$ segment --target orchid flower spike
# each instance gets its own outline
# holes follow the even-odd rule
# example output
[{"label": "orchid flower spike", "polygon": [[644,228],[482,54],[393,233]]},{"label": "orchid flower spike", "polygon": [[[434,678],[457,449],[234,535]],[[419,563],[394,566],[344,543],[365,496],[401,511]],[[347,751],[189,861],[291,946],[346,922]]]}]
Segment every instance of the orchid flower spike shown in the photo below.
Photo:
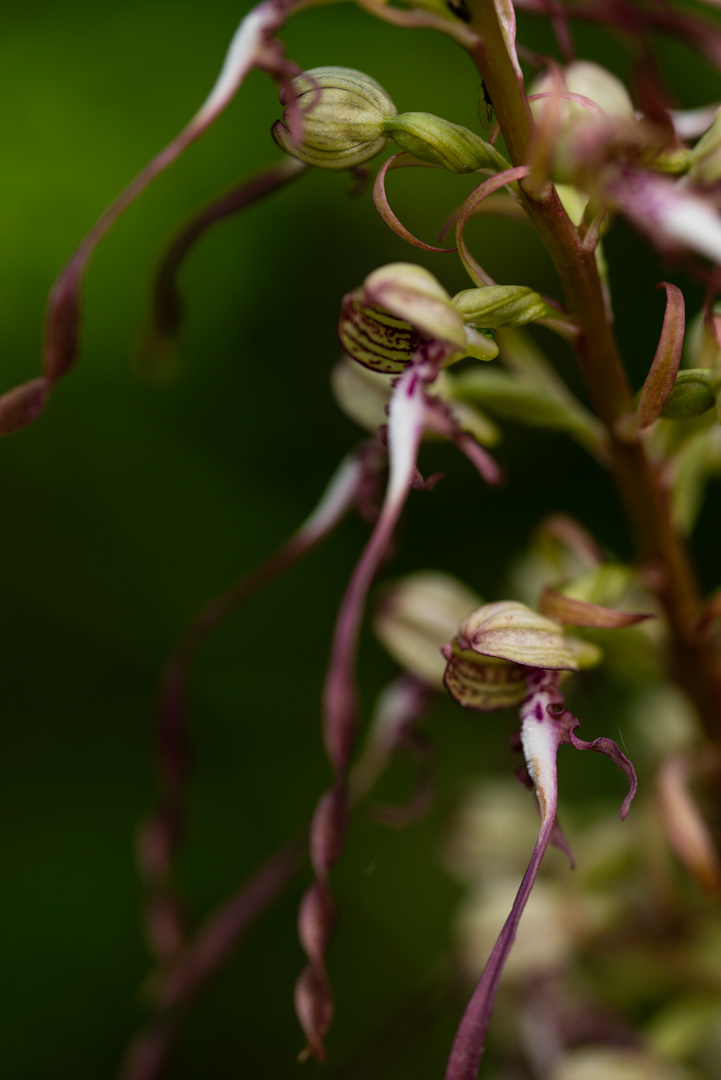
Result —
[{"label": "orchid flower spike", "polygon": [[580,723],[566,708],[559,684],[562,672],[582,667],[583,658],[573,641],[565,636],[561,625],[514,601],[486,604],[464,619],[456,638],[443,650],[448,662],[444,681],[453,698],[464,706],[483,712],[520,703],[521,741],[528,772],[537,797],[541,821],[537,840],[528,866],[511,909],[460,1024],[448,1064],[445,1080],[475,1080],[484,1049],[486,1033],[501,975],[548,844],[559,838],[556,823],[558,801],[556,756],[560,746],[567,742],[577,749],[591,749],[605,754],[623,770],[629,780],[629,791],[622,805],[621,816],[625,818],[637,787],[634,767],[612,740],[602,737],[586,743],[574,734]]}]

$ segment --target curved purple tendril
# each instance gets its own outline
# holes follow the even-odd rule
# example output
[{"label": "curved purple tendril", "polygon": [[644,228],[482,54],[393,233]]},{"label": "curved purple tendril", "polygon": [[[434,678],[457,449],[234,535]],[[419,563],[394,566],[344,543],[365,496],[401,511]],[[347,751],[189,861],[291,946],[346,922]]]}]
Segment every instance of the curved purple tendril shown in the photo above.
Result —
[{"label": "curved purple tendril", "polygon": [[459,212],[456,224],[456,240],[458,253],[469,275],[476,285],[496,285],[495,281],[482,268],[471,255],[463,239],[463,233],[467,223],[477,207],[487,197],[506,185],[520,180],[529,175],[529,166],[519,166],[493,175],[481,183],[468,197],[463,204]]},{"label": "curved purple tendril", "polygon": [[[414,236],[400,221],[391,208],[385,190],[385,178],[387,171],[399,168],[419,167],[430,168],[440,168],[430,163],[415,161],[406,152],[402,151],[388,158],[380,169],[373,184],[372,195],[374,203],[381,217],[396,235],[416,247],[434,253],[453,253],[456,248],[446,249],[429,245]],[[405,159],[401,162],[397,161],[401,157]]]},{"label": "curved purple tendril", "polygon": [[138,844],[138,859],[147,890],[146,909],[146,927],[149,944],[161,963],[169,961],[181,950],[185,936],[183,916],[173,883],[173,866],[185,829],[187,786],[190,764],[190,739],[187,726],[186,703],[188,680],[193,661],[210,634],[241,605],[322,543],[356,504],[366,495],[368,485],[374,483],[386,455],[376,441],[366,443],[341,463],[316,508],[285,544],[261,564],[207,604],[186,629],[162,675],[156,708],[155,755],[160,796],[159,805],[141,827]]},{"label": "curved purple tendril", "polygon": [[596,102],[584,95],[566,90],[561,90],[557,91],[547,91],[527,96],[529,102],[549,98],[559,98],[573,102],[583,107],[594,114],[599,119],[607,119],[607,115],[601,106]]},{"label": "curved purple tendril", "polygon": [[175,962],[153,982],[152,993],[160,1008],[159,1015],[135,1037],[128,1050],[120,1070],[118,1080],[157,1080],[164,1076],[188,1007],[214,974],[227,962],[249,928],[281,893],[302,866],[306,856],[306,841],[304,837],[286,846],[274,855],[224,903],[209,916],[178,956]]},{"label": "curved purple tendril", "polygon": [[381,0],[355,0],[360,7],[391,25],[413,28],[433,29],[448,35],[464,48],[470,49],[477,45],[478,38],[474,31],[462,21],[419,9],[409,10],[391,6]]},{"label": "curved purple tendril", "polygon": [[[485,215],[502,217],[522,223],[530,226],[531,222],[525,210],[512,195],[498,195],[489,197],[476,207],[473,216]],[[450,230],[455,227],[461,207],[457,207],[449,216],[439,232],[439,240],[443,240]]]},{"label": "curved purple tendril", "polygon": [[202,135],[221,114],[236,94],[248,73],[256,67],[267,72],[282,85],[299,70],[286,59],[281,45],[271,39],[291,13],[308,5],[309,0],[265,0],[243,19],[230,42],[219,74],[208,96],[196,114],[175,138],[143,168],[105,211],[81,242],[52,287],[48,297],[43,364],[45,377],[21,385],[0,396],[0,434],[8,433],[28,424],[41,412],[52,384],[71,370],[79,352],[81,313],[81,283],[89,261],[98,244],[121,215],[157,176],[174,163],[187,148]]},{"label": "curved purple tendril", "polygon": [[271,194],[308,171],[308,166],[292,157],[285,157],[282,161],[250,178],[244,180],[200,210],[174,237],[162,257],[154,280],[152,302],[152,337],[164,340],[173,340],[176,336],[183,318],[184,308],[177,280],[178,271],[190,252],[200,239],[211,227]]}]

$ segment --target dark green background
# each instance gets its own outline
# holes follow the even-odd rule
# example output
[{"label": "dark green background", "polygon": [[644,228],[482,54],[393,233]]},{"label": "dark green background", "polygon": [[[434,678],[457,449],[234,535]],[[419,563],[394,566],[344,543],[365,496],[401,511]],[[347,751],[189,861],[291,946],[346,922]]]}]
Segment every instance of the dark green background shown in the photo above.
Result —
[{"label": "dark green background", "polygon": [[[334,326],[341,295],[381,263],[407,258],[431,267],[452,293],[468,285],[455,258],[410,251],[376,216],[368,194],[352,199],[347,177],[319,173],[206,236],[182,273],[189,310],[176,367],[160,379],[138,357],[153,266],[173,229],[212,195],[278,156],[267,130],[279,113],[274,85],[255,73],[218,124],[127,213],[98,251],[86,281],[83,353],[76,371],[58,385],[42,419],[0,446],[2,524],[0,846],[4,885],[0,889],[0,1074],[8,1080],[95,1080],[112,1075],[143,1014],[139,990],[149,967],[139,920],[140,889],[133,863],[134,831],[154,792],[149,752],[153,695],[159,670],[188,618],[208,599],[287,536],[308,512],[337,462],[359,435],[333,404],[327,376],[338,354]],[[1,389],[37,374],[46,291],[76,243],[125,182],[188,120],[210,87],[241,11],[228,2],[47,2],[5,3],[0,56],[3,84],[0,237]],[[251,603],[212,639],[197,666],[192,697],[195,746],[191,829],[179,872],[193,916],[200,917],[304,824],[329,777],[319,735],[319,693],[337,601],[367,531],[350,520],[323,551]],[[438,747],[438,808],[426,822],[400,833],[361,820],[352,828],[347,856],[334,877],[343,915],[330,960],[338,1007],[328,1075],[423,1080],[440,1077],[461,1002],[438,1013],[414,1048],[369,1073],[363,1046],[432,977],[445,950],[457,889],[440,869],[437,854],[455,798],[485,770],[510,771],[512,716],[479,720],[441,702],[428,723]],[[452,449],[424,449],[422,468],[448,474],[432,495],[413,495],[392,573],[432,565],[455,572],[491,600],[503,595],[503,571],[544,511],[577,513],[615,554],[628,555],[628,540],[604,475],[564,439],[512,429],[499,454],[511,478],[508,488],[491,494]],[[190,1018],[173,1077],[295,1077],[301,1038],[292,1010],[292,986],[303,961],[293,926],[304,875],[262,922]],[[363,69],[383,83],[400,109],[428,110],[474,128],[479,81],[469,61],[447,40],[423,31],[401,33],[347,6],[308,12],[287,27],[288,54],[302,66],[337,64]],[[621,224],[609,236],[621,340],[637,385],[652,355],[664,301],[651,287],[664,274]],[[500,281],[556,290],[553,275],[530,231],[484,222],[471,228],[479,258]],[[473,185],[467,178],[409,171],[390,177],[389,192],[407,224],[433,243],[439,225]],[[719,97],[718,81],[674,46],[663,56],[686,65],[673,76],[680,99],[693,106]],[[368,635],[361,654],[366,705],[395,669]],[[626,75],[624,54],[598,32],[583,31],[581,43]],[[569,776],[569,792],[621,790],[595,760],[586,783]],[[714,585],[711,518],[698,540],[705,579]],[[403,799],[412,778],[400,766],[387,783],[387,796]],[[552,50],[550,38],[531,23],[524,39],[535,48]],[[668,270],[692,303],[700,294],[678,272]],[[603,730],[592,706],[586,738]],[[561,351],[557,361],[577,382]]]}]

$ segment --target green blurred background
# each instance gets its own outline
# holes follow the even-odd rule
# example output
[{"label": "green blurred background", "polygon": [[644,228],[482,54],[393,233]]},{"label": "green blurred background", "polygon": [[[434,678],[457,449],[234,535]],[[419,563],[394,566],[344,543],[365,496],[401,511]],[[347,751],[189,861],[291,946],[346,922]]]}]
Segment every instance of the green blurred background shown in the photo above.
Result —
[{"label": "green blurred background", "polygon": [[[150,964],[140,926],[141,889],[134,868],[134,835],[154,795],[149,742],[158,672],[187,620],[212,595],[283,540],[310,510],[339,459],[360,435],[333,403],[327,376],[338,354],[334,328],[340,297],[378,264],[410,258],[434,270],[451,292],[468,285],[454,257],[411,252],[375,215],[368,193],[352,198],[348,177],[313,173],[276,198],[213,230],[194,252],[182,275],[188,308],[177,364],[161,378],[137,359],[155,262],[174,229],[215,193],[278,157],[267,130],[279,113],[275,87],[255,73],[219,123],[168,173],[159,178],[98,249],[86,285],[82,360],[57,387],[43,417],[27,430],[4,440],[0,478],[3,505],[1,841],[4,887],[0,890],[1,1075],[8,1080],[95,1080],[114,1075],[125,1046],[143,1018],[142,983]],[[187,122],[211,85],[241,11],[228,1],[5,3],[0,62],[4,74],[0,315],[3,390],[37,374],[46,292],[74,246],[126,181]],[[192,684],[192,727],[196,746],[190,835],[178,870],[193,919],[201,917],[306,822],[329,777],[319,734],[319,694],[337,601],[367,531],[350,520],[323,550],[251,602],[203,650]],[[456,797],[481,775],[515,768],[507,743],[511,716],[479,720],[439,701],[427,725],[438,747],[437,803],[432,816],[403,833],[359,818],[334,879],[343,915],[330,959],[338,1016],[326,1076],[427,1079],[441,1075],[461,1002],[436,1009],[421,1040],[369,1073],[367,1054],[387,1018],[404,1009],[441,963],[459,890],[443,872],[437,856]],[[503,596],[503,576],[541,514],[555,509],[578,515],[614,554],[629,555],[628,539],[603,473],[563,438],[510,428],[499,453],[511,480],[492,494],[480,484],[470,466],[447,446],[424,449],[422,469],[447,474],[432,496],[415,494],[389,575],[432,566],[455,572],[490,600]],[[304,873],[265,917],[192,1014],[183,1034],[173,1077],[299,1076],[295,1055],[303,1044],[292,1006],[293,982],[304,960],[294,935]],[[319,9],[294,20],[284,33],[289,55],[302,66],[355,66],[379,79],[401,109],[427,110],[474,128],[479,82],[473,68],[449,41],[424,31],[402,32],[379,23],[350,6]],[[651,290],[661,274],[622,224],[608,238],[620,335],[635,382],[641,382],[663,313],[663,296]],[[529,231],[493,222],[473,223],[472,233],[481,261],[500,280],[555,291],[553,274]],[[388,190],[405,223],[433,243],[441,222],[471,188],[472,179],[413,171],[391,176]],[[662,61],[682,65],[671,78],[683,105],[696,106],[718,97],[718,82],[675,45],[661,50]],[[614,734],[624,724],[619,690],[597,682],[583,732]],[[361,661],[365,704],[395,671],[371,635],[363,637]],[[570,799],[592,786],[594,799],[623,785],[597,764],[565,780]],[[627,62],[618,44],[585,30],[580,46],[626,75]],[[697,548],[707,586],[713,585],[713,515],[701,519]],[[410,790],[411,772],[394,768],[383,791],[401,801]],[[553,51],[544,27],[529,23],[523,37],[534,49]],[[699,290],[674,270],[692,311]],[[545,337],[575,387],[577,376]],[[614,709],[612,730],[604,728],[604,708]]]}]

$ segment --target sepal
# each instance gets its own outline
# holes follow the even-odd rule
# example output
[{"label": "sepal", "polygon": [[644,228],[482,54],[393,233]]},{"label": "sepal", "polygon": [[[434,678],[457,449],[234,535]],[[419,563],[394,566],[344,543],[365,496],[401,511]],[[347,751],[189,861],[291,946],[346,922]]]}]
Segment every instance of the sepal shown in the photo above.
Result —
[{"label": "sepal", "polygon": [[501,170],[509,167],[509,163],[487,142],[470,130],[432,114],[420,112],[406,112],[395,116],[386,122],[385,131],[400,148],[420,160],[456,173],[468,173],[483,169]]}]

